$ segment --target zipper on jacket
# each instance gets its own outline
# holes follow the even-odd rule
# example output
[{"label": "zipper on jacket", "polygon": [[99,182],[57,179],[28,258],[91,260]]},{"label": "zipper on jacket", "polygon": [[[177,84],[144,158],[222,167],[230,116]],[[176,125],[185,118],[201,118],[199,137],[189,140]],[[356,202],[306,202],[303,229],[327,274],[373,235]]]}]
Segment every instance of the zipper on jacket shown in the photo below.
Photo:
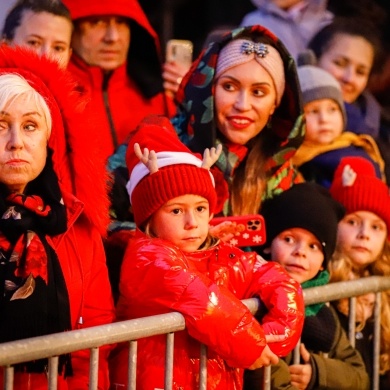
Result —
[{"label": "zipper on jacket", "polygon": [[105,73],[103,79],[102,91],[105,109],[109,123],[110,130],[112,141],[114,146],[114,150],[115,152],[118,146],[118,142],[115,127],[112,116],[108,97],[108,86],[109,80],[112,74],[112,72],[108,73]]}]

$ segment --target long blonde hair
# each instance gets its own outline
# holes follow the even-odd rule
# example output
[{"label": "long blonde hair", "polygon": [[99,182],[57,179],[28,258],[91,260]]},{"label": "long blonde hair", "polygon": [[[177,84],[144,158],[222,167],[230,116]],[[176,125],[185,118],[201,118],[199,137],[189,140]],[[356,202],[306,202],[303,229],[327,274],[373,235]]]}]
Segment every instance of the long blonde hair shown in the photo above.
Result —
[{"label": "long blonde hair", "polygon": [[[336,282],[349,280],[369,276],[390,276],[390,242],[386,239],[383,249],[377,259],[365,268],[358,268],[354,267],[352,262],[338,247],[333,255],[328,267],[330,274],[330,282]],[[381,293],[381,321],[380,344],[380,371],[382,375],[384,373],[390,369],[390,293],[385,291]],[[347,307],[346,300],[341,300],[336,303],[340,311],[347,315],[349,310]],[[360,323],[357,330],[361,330],[366,323]]]},{"label": "long blonde hair", "polygon": [[230,190],[231,194],[231,209],[232,215],[241,215],[254,214],[258,213],[266,187],[268,179],[271,173],[267,172],[266,165],[269,159],[279,147],[280,140],[273,132],[271,128],[265,127],[254,140],[247,143],[250,150],[247,156],[236,169]]}]

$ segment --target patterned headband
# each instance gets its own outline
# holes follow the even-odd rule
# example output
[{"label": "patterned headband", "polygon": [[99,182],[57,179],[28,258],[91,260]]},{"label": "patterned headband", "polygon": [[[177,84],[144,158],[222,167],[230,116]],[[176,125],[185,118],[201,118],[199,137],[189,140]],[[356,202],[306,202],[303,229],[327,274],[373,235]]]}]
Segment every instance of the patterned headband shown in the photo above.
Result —
[{"label": "patterned headband", "polygon": [[231,68],[248,62],[254,60],[264,68],[270,75],[273,81],[276,91],[276,104],[279,105],[285,89],[285,78],[283,61],[278,51],[273,46],[262,43],[256,43],[252,41],[241,39],[236,39],[227,44],[221,51],[218,58],[215,77],[218,78],[222,73]]}]

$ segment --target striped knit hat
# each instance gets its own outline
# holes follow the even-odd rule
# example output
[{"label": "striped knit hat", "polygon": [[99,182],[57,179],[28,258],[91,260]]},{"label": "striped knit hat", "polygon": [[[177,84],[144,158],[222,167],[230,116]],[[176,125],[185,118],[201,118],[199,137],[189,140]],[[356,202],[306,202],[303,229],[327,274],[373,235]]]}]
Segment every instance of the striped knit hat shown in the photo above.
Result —
[{"label": "striped knit hat", "polygon": [[[134,218],[138,227],[144,226],[150,216],[171,199],[182,195],[191,194],[202,196],[209,201],[210,213],[214,211],[217,199],[217,195],[214,186],[214,178],[208,169],[202,167],[202,160],[200,155],[193,154],[179,139],[169,120],[164,117],[151,117],[140,125],[135,134],[130,140],[127,150],[126,161],[130,176],[127,188],[133,210]],[[156,152],[158,170],[153,173],[139,160],[134,151],[134,146],[138,142],[142,151],[147,148]]]}]

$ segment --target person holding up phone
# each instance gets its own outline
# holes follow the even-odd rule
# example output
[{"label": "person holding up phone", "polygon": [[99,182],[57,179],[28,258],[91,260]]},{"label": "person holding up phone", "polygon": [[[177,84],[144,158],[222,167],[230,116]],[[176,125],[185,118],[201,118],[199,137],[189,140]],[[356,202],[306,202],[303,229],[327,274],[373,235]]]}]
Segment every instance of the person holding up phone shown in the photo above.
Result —
[{"label": "person holding up phone", "polygon": [[184,76],[190,68],[192,64],[193,46],[192,42],[188,40],[171,39],[167,42],[166,51],[166,61],[163,66],[164,89],[173,97],[174,97]]},{"label": "person holding up phone", "polygon": [[[158,118],[141,125],[129,143],[126,158],[130,176],[127,188],[133,209],[137,230],[135,237],[130,240],[122,266],[119,300],[117,306],[117,319],[122,320],[179,311],[185,318],[186,330],[175,334],[173,372],[174,389],[199,389],[200,343],[207,345],[207,389],[242,389],[243,368],[253,369],[276,363],[279,356],[284,356],[294,347],[300,336],[303,320],[304,302],[299,284],[290,277],[279,264],[264,261],[254,252],[245,252],[234,246],[222,242],[209,234],[209,222],[213,215],[217,199],[213,177],[209,169],[221,151],[221,147],[205,150],[202,160],[181,143],[167,118]],[[137,362],[137,389],[163,389],[164,385],[166,339],[163,335],[139,339]],[[128,368],[128,343],[122,343],[112,352],[110,365],[112,388],[126,387]],[[258,296],[267,312],[260,324],[240,300]]]},{"label": "person holding up phone", "polygon": [[[71,43],[73,52],[68,68],[78,81],[80,89],[89,94],[96,124],[97,136],[101,142],[101,147],[106,158],[113,154],[119,145],[123,144],[139,123],[146,115],[153,114],[172,116],[175,112],[175,105],[172,98],[179,85],[170,86],[171,97],[165,93],[163,84],[162,55],[158,38],[137,0],[117,0],[113,1],[99,0],[90,1],[64,0],[63,2],[69,9],[74,25],[74,30]],[[176,80],[184,75],[184,69],[181,74],[172,76]]]}]

